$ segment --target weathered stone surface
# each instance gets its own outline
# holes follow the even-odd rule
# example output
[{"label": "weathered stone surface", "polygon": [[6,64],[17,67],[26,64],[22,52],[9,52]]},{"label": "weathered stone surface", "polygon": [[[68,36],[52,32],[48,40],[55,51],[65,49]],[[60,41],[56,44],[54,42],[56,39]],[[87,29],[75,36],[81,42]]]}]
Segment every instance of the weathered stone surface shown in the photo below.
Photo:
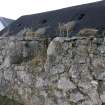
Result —
[{"label": "weathered stone surface", "polygon": [[39,39],[37,38],[29,40],[28,39],[22,40],[15,38],[1,38],[0,41],[0,54],[1,58],[0,67],[0,94],[3,96],[7,96],[8,98],[16,100],[25,105],[104,105],[105,103],[105,56],[104,49],[105,41],[103,37],[101,38],[97,37],[93,36],[95,37],[78,37],[72,38],[58,37],[54,39],[53,40],[49,45],[50,46],[46,45],[46,39],[43,38]]},{"label": "weathered stone surface", "polygon": [[47,47],[45,43],[46,39],[40,39],[36,38],[32,40],[22,40],[15,38],[3,38],[1,39],[0,40],[0,51],[2,52],[1,57],[2,55],[2,61],[0,65],[0,93],[1,95],[9,97],[10,99],[12,98],[26,105],[44,105],[44,97],[40,93],[41,89],[43,92],[45,86],[47,85],[47,81],[44,80],[45,76],[46,76],[44,68],[44,64],[46,59],[46,55]]},{"label": "weathered stone surface", "polygon": [[[47,51],[48,57],[46,65],[49,72],[50,80],[51,80],[53,75],[58,75],[59,79],[60,80],[56,80],[56,85],[54,81],[54,83],[52,83],[52,88],[53,86],[55,87],[54,90],[57,89],[57,91],[61,91],[62,92],[62,96],[61,97],[65,99],[66,97],[66,101],[68,104],[68,101],[70,105],[102,105],[100,104],[104,103],[104,95],[101,95],[99,91],[101,87],[99,83],[100,80],[104,81],[104,68],[105,70],[104,63],[104,54],[99,52],[99,47],[104,44],[104,40],[101,39],[100,46],[98,46],[97,42],[99,43],[100,38],[92,37],[89,38],[85,37],[79,37],[77,38],[70,38],[72,39],[66,38],[56,38],[51,42]],[[54,69],[56,70],[56,73],[55,74],[51,71],[53,71],[53,68],[59,68],[61,65],[65,68],[60,70],[64,72],[58,72],[58,69]],[[52,63],[48,63],[51,62],[51,59],[55,59]],[[61,46],[59,47],[58,48],[58,43]],[[102,75],[100,71],[100,69],[102,71]],[[103,90],[104,92],[103,88],[101,91]],[[63,50],[58,50],[61,49]],[[51,51],[50,49],[51,47]]]},{"label": "weathered stone surface", "polygon": [[64,78],[66,77],[61,77],[58,82],[58,88],[61,89],[66,90],[64,91],[75,89],[76,88],[74,84],[70,81],[69,80],[69,79]]},{"label": "weathered stone surface", "polygon": [[79,31],[81,32],[77,33],[81,36],[86,36],[84,37],[88,36],[86,37],[91,36],[96,36],[98,32],[98,30],[96,29],[89,28],[85,28]]}]

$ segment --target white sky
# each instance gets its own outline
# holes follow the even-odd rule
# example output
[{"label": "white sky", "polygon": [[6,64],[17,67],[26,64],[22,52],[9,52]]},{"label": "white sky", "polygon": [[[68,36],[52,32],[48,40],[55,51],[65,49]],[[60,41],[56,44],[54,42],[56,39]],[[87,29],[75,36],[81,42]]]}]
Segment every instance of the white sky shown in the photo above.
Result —
[{"label": "white sky", "polygon": [[21,16],[23,15],[30,14],[38,13],[47,11],[52,10],[54,10],[66,7],[77,5],[88,3],[97,1],[101,1],[99,0],[0,0],[0,16],[9,18],[16,19]]}]

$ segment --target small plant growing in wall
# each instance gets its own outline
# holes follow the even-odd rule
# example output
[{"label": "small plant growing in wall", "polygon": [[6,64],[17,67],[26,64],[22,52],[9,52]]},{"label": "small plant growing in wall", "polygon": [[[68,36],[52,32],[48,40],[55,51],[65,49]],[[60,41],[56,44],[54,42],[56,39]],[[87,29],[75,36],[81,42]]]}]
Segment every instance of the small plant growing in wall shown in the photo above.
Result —
[{"label": "small plant growing in wall", "polygon": [[43,37],[45,35],[46,31],[49,27],[50,26],[45,26],[47,27],[41,27],[34,31],[33,30],[32,28],[28,28],[25,34],[26,34],[26,37]]},{"label": "small plant growing in wall", "polygon": [[73,33],[74,28],[76,24],[76,21],[71,21],[66,23],[64,24],[65,23],[61,23],[63,24],[59,23],[58,28],[59,32],[59,36],[64,36],[69,37],[69,35],[72,31]]}]

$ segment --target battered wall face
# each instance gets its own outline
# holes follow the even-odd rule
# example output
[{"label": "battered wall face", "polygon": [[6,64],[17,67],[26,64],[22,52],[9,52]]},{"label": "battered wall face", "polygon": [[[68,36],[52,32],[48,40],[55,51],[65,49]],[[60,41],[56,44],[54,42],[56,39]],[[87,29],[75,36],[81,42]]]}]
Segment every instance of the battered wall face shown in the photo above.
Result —
[{"label": "battered wall face", "polygon": [[94,33],[95,30],[91,30],[87,29],[89,37],[85,32],[80,34],[80,36],[71,38],[63,37],[58,37],[52,40],[49,45],[49,40],[45,38],[39,38],[25,39],[25,36],[23,39],[19,39],[19,37],[8,37],[0,38],[0,94],[4,96],[6,96],[11,99],[12,98],[25,105],[101,105],[105,104],[105,89],[102,87],[105,87],[105,80],[104,76],[105,72],[105,34],[101,37],[96,37],[98,36],[96,32]]}]

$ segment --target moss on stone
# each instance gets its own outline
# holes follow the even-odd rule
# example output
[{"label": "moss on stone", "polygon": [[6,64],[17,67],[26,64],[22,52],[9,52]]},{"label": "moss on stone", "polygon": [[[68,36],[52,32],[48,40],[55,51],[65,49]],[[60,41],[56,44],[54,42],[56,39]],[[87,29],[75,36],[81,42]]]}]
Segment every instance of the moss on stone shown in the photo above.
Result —
[{"label": "moss on stone", "polygon": [[70,102],[70,105],[78,105],[76,103],[72,102]]},{"label": "moss on stone", "polygon": [[13,99],[11,99],[6,96],[4,96],[0,95],[0,105],[24,105],[18,102]]}]

